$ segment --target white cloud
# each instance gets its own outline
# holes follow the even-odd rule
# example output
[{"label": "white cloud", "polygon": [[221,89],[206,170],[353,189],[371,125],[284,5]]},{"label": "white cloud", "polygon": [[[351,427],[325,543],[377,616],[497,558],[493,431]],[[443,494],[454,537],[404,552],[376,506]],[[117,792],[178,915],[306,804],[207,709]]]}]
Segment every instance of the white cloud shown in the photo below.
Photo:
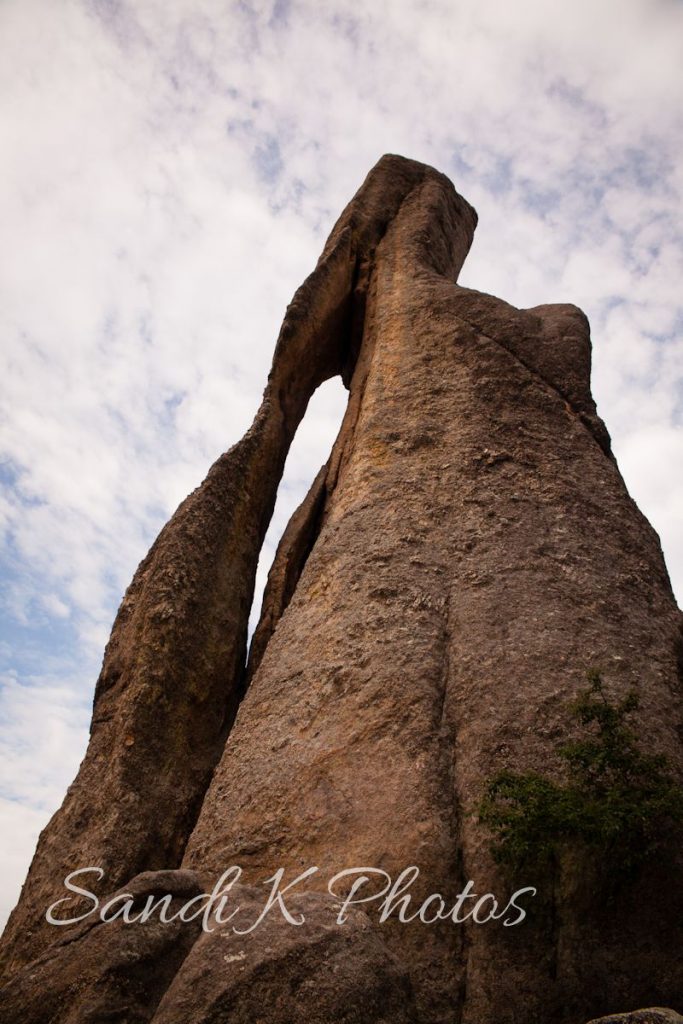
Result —
[{"label": "white cloud", "polygon": [[12,909],[22,883],[40,831],[60,802],[77,769],[87,742],[90,711],[87,703],[63,677],[29,676],[22,683],[11,673],[0,678],[2,701],[0,711],[0,819],[0,861],[3,866],[4,881],[0,893],[0,915],[3,920]]},{"label": "white cloud", "polygon": [[[0,273],[1,477],[7,484],[0,515],[8,582],[2,613],[13,640],[0,648],[13,671],[0,702],[6,717],[6,813],[13,840],[3,899],[12,903],[39,825],[58,804],[85,743],[84,714],[104,642],[121,592],[160,526],[217,455],[242,435],[257,408],[284,308],[312,266],[332,222],[382,151],[401,152],[442,168],[479,210],[480,224],[462,282],[498,294],[519,306],[570,300],[584,307],[593,325],[596,393],[630,489],[659,531],[679,595],[683,593],[683,551],[679,540],[683,495],[673,472],[681,456],[682,302],[680,101],[683,60],[683,6],[675,0],[519,0],[380,0],[364,11],[350,1],[280,0],[233,4],[218,0],[64,0],[8,0],[0,6],[0,114],[3,124],[0,207],[5,235]],[[340,388],[334,383],[316,397],[293,450],[258,574],[260,583],[287,515],[325,457],[341,415]],[[30,732],[28,711],[44,698],[40,729]],[[36,677],[35,660],[51,660],[50,676]]]}]

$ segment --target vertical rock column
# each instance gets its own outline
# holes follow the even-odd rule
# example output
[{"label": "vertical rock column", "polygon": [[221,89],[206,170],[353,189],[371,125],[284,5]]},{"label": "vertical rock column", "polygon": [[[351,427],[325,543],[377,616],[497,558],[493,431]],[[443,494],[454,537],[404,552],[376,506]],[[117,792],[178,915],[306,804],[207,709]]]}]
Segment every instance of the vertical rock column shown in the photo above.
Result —
[{"label": "vertical rock column", "polygon": [[99,866],[106,872],[98,891],[111,891],[140,871],[178,866],[242,691],[248,622],[258,558],[291,439],[315,387],[332,372],[339,372],[353,263],[351,232],[347,230],[296,296],[285,320],[263,403],[248,434],[214,464],[204,482],[180,506],[139,567],[118,611],[96,688],[89,748],[62,806],[43,832],[19,903],[9,921],[3,941],[3,962],[12,970],[31,959],[62,930],[46,925],[44,911],[63,891],[64,876],[78,867]]},{"label": "vertical rock column", "polygon": [[[457,353],[452,378],[458,382],[460,412],[443,487],[451,496],[449,686],[444,715],[454,729],[453,772],[456,799],[465,812],[461,836],[464,870],[480,892],[504,892],[507,880],[491,862],[490,837],[472,816],[488,782],[501,768],[564,777],[559,750],[577,727],[568,705],[587,685],[587,670],[600,669],[608,697],[616,702],[635,688],[642,704],[633,722],[644,751],[666,754],[678,774],[683,767],[683,691],[680,674],[680,614],[672,594],[658,538],[627,493],[590,394],[590,340],[587,320],[575,306],[545,306],[522,312],[491,296],[460,288],[450,300]],[[663,853],[609,905],[604,887],[611,865],[597,864],[577,842],[553,876],[533,864],[510,884],[537,887],[533,917],[518,927],[468,923],[465,1023],[526,1020],[577,1021],[616,1009],[652,1005],[680,1005],[683,996],[681,855],[675,848]]]},{"label": "vertical rock column", "polygon": [[[456,895],[460,883],[459,818],[452,774],[453,732],[442,716],[449,677],[449,537],[456,526],[449,510],[452,496],[441,487],[462,413],[453,381],[454,337],[439,308],[441,290],[451,291],[472,237],[475,215],[444,179],[430,176],[408,195],[377,248],[370,273],[363,338],[351,385],[348,411],[328,466],[287,531],[273,568],[261,626],[271,634],[214,777],[183,864],[214,875],[233,863],[244,866],[249,881],[261,882],[282,865],[290,879],[312,864],[321,870],[305,884],[324,888],[332,873],[365,864],[396,875],[414,863],[424,872],[414,890],[424,898],[435,891]],[[391,921],[380,931],[412,976],[422,1021],[455,1020],[463,997],[462,933],[450,924],[408,927]],[[314,529],[317,536],[304,560],[300,540]],[[299,559],[299,576],[288,604],[285,591],[292,591],[291,569]]]},{"label": "vertical rock column", "polygon": [[660,863],[606,916],[597,893],[580,892],[581,868],[548,894],[543,878],[502,876],[491,856],[491,838],[477,821],[477,808],[488,782],[501,768],[559,774],[558,748],[572,725],[567,705],[586,684],[587,669],[602,667],[610,696],[622,697],[636,684],[643,697],[639,725],[643,742],[681,765],[680,621],[656,536],[627,494],[589,390],[590,342],[586,317],[574,306],[548,306],[526,311],[454,284],[467,216],[459,201],[435,178],[411,191],[378,247],[370,272],[364,331],[343,428],[329,463],[289,527],[273,568],[252,665],[253,679],[186,850],[185,867],[217,873],[233,862],[245,866],[249,881],[262,881],[282,866],[290,879],[310,864],[321,868],[305,885],[322,888],[337,870],[364,865],[382,868],[394,877],[414,863],[422,873],[411,889],[413,914],[426,896],[440,892],[451,905],[469,879],[476,894],[492,893],[503,907],[518,886],[535,886],[554,912],[520,925],[386,922],[381,933],[411,974],[422,1024],[577,1021],[615,1007],[679,1002],[683,994],[679,946],[681,911],[676,865]]},{"label": "vertical rock column", "polygon": [[[215,463],[203,484],[183,502],[140,565],[118,612],[96,689],[90,743],[78,774],[61,807],[41,835],[26,883],[3,936],[1,967],[10,974],[34,958],[62,932],[45,924],[45,908],[64,894],[63,879],[73,869],[97,865],[106,873],[99,892],[112,891],[139,872],[178,866],[244,687],[247,627],[258,557],[271,514],[289,445],[314,389],[333,374],[350,380],[363,330],[365,293],[374,250],[405,199],[425,178],[446,180],[426,166],[390,155],[378,163],[336,224],[315,270],[298,290],[286,313],[261,407],[247,435]],[[79,910],[73,902],[69,916]]]},{"label": "vertical rock column", "polygon": [[[641,743],[683,769],[681,617],[673,598],[657,537],[628,496],[590,393],[590,340],[586,318],[573,306],[545,306],[525,311],[456,284],[477,216],[443,176],[418,164],[390,156],[381,160],[333,230],[317,268],[295,297],[285,319],[262,407],[248,435],[214,466],[202,487],[182,505],[141,566],[119,612],[96,694],[92,741],[78,778],[44,835],[8,935],[6,955],[14,967],[33,958],[49,939],[37,924],[69,868],[97,863],[107,868],[111,887],[140,870],[182,865],[203,880],[239,863],[247,883],[260,884],[282,866],[289,879],[313,864],[321,869],[305,886],[321,890],[338,870],[368,865],[393,876],[416,864],[408,917],[434,892],[450,907],[467,881],[504,904],[513,888],[536,885],[543,910],[522,924],[398,921],[396,913],[375,932],[371,902],[346,934],[324,923],[327,899],[314,891],[298,897],[315,911],[308,943],[273,927],[273,947],[253,941],[249,974],[221,946],[230,936],[198,941],[159,1003],[159,1020],[206,1024],[219,1012],[250,1015],[263,978],[271,1024],[291,1019],[291,988],[319,977],[323,1002],[309,994],[297,1003],[326,1023],[344,1015],[343,1000],[355,983],[373,993],[372,1020],[380,1020],[385,989],[395,979],[410,1024],[574,1023],[617,1008],[683,1002],[681,852],[675,850],[651,864],[617,905],[601,906],[596,874],[577,845],[555,879],[501,875],[476,812],[487,783],[501,768],[560,776],[558,749],[572,724],[567,705],[586,684],[586,670],[600,668],[612,699],[638,688],[642,700],[637,722]],[[246,628],[256,563],[289,443],[316,384],[339,372],[350,388],[348,411],[331,455],[283,537],[273,566],[247,673],[250,685],[234,717],[243,688]],[[31,967],[12,984],[22,996]],[[310,965],[310,979],[296,974],[301,961]]]}]

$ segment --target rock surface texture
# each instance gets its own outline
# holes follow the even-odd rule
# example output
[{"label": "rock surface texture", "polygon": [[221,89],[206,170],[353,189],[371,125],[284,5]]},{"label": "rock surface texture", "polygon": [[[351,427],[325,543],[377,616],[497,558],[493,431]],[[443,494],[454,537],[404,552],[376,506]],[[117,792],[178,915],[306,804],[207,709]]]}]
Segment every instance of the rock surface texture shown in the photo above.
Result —
[{"label": "rock surface texture", "polygon": [[589,1022],[589,1024],[683,1024],[683,1018],[676,1012],[666,1008],[652,1007],[627,1013],[612,1015]]},{"label": "rock surface texture", "polygon": [[[379,920],[376,903],[337,926],[326,882],[337,872],[357,866],[380,867],[394,879],[411,864],[421,870],[410,890],[412,914],[434,892],[452,904],[470,879],[477,894],[495,893],[505,905],[512,889],[541,883],[502,876],[475,812],[488,779],[500,769],[559,771],[557,748],[567,724],[567,704],[585,685],[586,671],[599,666],[611,697],[639,690],[638,730],[642,742],[683,770],[683,631],[656,535],[626,492],[590,392],[590,330],[583,312],[568,304],[522,310],[456,283],[476,226],[476,214],[444,176],[424,165],[389,155],[377,164],[334,228],[317,265],[287,310],[261,408],[248,434],[213,466],[203,484],[180,506],[137,571],[116,619],[96,690],[91,742],[77,778],[43,835],[3,944],[6,1022],[152,1021],[156,1024],[394,1022],[421,1024],[575,1024],[628,1006],[683,1005],[683,902],[680,852],[649,866],[617,903],[604,907],[585,872],[568,870],[552,895],[552,909],[518,925]],[[306,917],[299,928],[274,913],[242,941],[228,930],[114,923],[59,929],[44,922],[45,907],[64,895],[64,875],[84,865],[101,865],[108,890],[166,883],[168,892],[207,891],[230,865],[242,866],[242,906],[264,902],[263,882],[282,866],[287,882],[313,864],[320,870],[298,886],[290,904]],[[317,385],[337,374],[350,390],[347,411],[334,448],[280,542],[247,661],[247,627],[257,562],[291,440]],[[650,1009],[623,1017],[623,1021],[659,1020]],[[135,986],[141,970],[149,983],[145,999]]]}]

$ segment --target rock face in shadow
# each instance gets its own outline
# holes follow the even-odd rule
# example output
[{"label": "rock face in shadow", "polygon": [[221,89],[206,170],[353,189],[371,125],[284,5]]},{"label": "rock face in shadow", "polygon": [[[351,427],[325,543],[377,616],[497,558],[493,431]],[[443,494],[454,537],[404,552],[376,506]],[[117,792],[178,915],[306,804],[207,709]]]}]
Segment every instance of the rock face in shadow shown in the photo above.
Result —
[{"label": "rock face in shadow", "polygon": [[[326,881],[339,870],[364,865],[382,869],[394,880],[411,864],[421,869],[409,892],[411,914],[434,892],[451,905],[470,879],[477,894],[494,893],[504,905],[513,888],[544,885],[540,879],[502,877],[490,854],[490,839],[474,814],[488,779],[502,768],[556,773],[568,702],[583,688],[587,669],[600,667],[609,696],[622,697],[636,684],[641,697],[638,726],[642,742],[683,770],[681,615],[672,595],[657,536],[627,494],[590,392],[590,332],[585,316],[571,304],[521,309],[456,283],[477,223],[474,211],[435,170],[398,157],[383,157],[338,221],[316,267],[288,308],[261,408],[248,435],[215,464],[204,483],[179,508],[141,565],[119,611],[97,688],[90,747],[64,805],[46,829],[4,940],[4,968],[17,986],[31,961],[66,956],[42,917],[70,869],[101,864],[111,890],[139,872],[181,868],[213,880],[238,863],[248,885],[258,885],[282,866],[290,879],[311,864],[321,869],[297,891],[310,910],[305,931],[281,923],[267,943],[266,922],[252,935],[248,962],[224,959],[235,940],[202,934],[162,998],[154,1021],[289,1020],[499,1024],[544,1021],[570,1024],[626,1006],[683,1005],[681,854],[651,864],[618,903],[606,907],[583,869],[568,869],[540,902],[553,908],[518,925],[378,922],[378,903],[365,904],[367,919],[346,931],[324,923]],[[346,414],[333,451],[283,536],[272,568],[257,632],[245,667],[247,623],[257,561],[289,445],[315,387],[338,373],[350,390]]]},{"label": "rock face in shadow", "polygon": [[[154,915],[145,923],[127,924],[120,919],[102,923],[95,915],[72,927],[54,930],[60,934],[47,951],[15,974],[0,993],[0,1019],[7,1022],[16,1021],[25,1024],[52,1024],[57,1021],[72,1024],[100,1024],[105,1021],[129,1024],[145,1024],[152,1019],[160,999],[201,932],[201,922],[161,921]],[[132,897],[134,915],[141,913],[149,897],[156,901],[169,894],[168,917],[178,914],[187,902],[201,895],[203,887],[195,874],[184,871],[148,872],[136,877],[125,888]]]},{"label": "rock face in shadow", "polygon": [[[354,908],[342,926],[336,923],[337,912],[329,895],[305,893],[288,899],[287,906],[294,918],[304,917],[304,926],[291,925],[281,916],[268,916],[256,930],[245,935],[219,930],[201,935],[179,971],[154,1015],[153,1024],[185,1024],[189,1020],[204,1024],[230,1020],[231,1024],[287,1024],[305,1020],[311,1024],[418,1024],[408,972],[388,951],[380,935],[363,912]],[[257,920],[263,908],[263,893],[240,886],[231,893],[241,909],[236,922],[244,930]]]}]

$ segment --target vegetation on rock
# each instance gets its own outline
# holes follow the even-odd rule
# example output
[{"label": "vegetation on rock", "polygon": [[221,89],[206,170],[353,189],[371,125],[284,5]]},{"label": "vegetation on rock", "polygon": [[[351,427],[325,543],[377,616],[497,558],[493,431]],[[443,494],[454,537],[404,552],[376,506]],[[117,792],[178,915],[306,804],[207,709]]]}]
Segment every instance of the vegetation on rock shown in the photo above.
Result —
[{"label": "vegetation on rock", "polygon": [[588,672],[589,685],[570,706],[571,714],[584,728],[586,734],[558,749],[566,769],[564,782],[537,773],[502,771],[490,780],[478,812],[480,821],[489,827],[494,836],[492,848],[496,861],[514,870],[532,867],[539,869],[558,862],[565,848],[581,846],[616,885],[634,877],[645,862],[671,842],[683,825],[683,787],[675,780],[669,760],[663,755],[643,753],[627,719],[640,706],[637,694],[632,691],[621,702],[613,703],[607,697],[599,670]]}]

